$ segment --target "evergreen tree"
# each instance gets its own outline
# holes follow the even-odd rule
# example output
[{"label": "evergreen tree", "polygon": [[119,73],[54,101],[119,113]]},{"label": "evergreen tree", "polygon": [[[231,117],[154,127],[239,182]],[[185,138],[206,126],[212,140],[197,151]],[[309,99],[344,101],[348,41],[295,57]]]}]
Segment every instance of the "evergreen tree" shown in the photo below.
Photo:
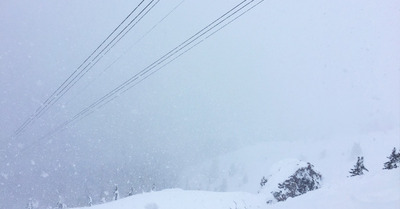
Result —
[{"label": "evergreen tree", "polygon": [[91,207],[93,203],[92,198],[89,194],[88,199],[88,206]]},{"label": "evergreen tree", "polygon": [[67,207],[68,206],[60,201],[58,203],[57,201],[56,208],[59,209],[66,209]]},{"label": "evergreen tree", "polygon": [[387,170],[391,169],[396,168],[400,166],[400,152],[398,153],[396,153],[396,148],[394,147],[390,156],[386,158],[390,159],[389,160],[388,162],[384,163],[384,168],[382,169],[389,169]]},{"label": "evergreen tree", "polygon": [[118,200],[119,198],[119,196],[118,185],[115,186],[114,195],[114,200]]},{"label": "evergreen tree", "polygon": [[128,196],[132,196],[134,194],[134,190],[133,187],[131,187],[129,192],[128,195]]},{"label": "evergreen tree", "polygon": [[[312,164],[308,163],[307,167],[300,168],[292,175],[288,179],[283,182],[278,184],[279,191],[273,191],[272,193],[275,198],[278,202],[283,201],[290,197],[295,197],[306,193],[313,190],[320,189],[322,180],[322,175],[314,170]],[[266,202],[271,204],[271,201]]]},{"label": "evergreen tree", "polygon": [[34,209],[33,204],[31,200],[29,200],[28,205],[27,203],[26,209]]},{"label": "evergreen tree", "polygon": [[263,176],[261,180],[260,185],[261,187],[265,186],[265,185],[268,181],[269,180],[264,177],[266,176]]},{"label": "evergreen tree", "polygon": [[56,208],[59,209],[64,209],[68,208],[66,204],[62,202],[64,201],[63,200],[61,196],[59,196],[59,199],[56,205]]},{"label": "evergreen tree", "polygon": [[356,164],[353,169],[350,169],[352,170],[348,172],[352,175],[349,176],[351,177],[359,175],[363,175],[364,174],[363,171],[364,170],[369,172],[367,168],[365,168],[364,163],[364,158],[362,157],[358,157],[357,163]]}]

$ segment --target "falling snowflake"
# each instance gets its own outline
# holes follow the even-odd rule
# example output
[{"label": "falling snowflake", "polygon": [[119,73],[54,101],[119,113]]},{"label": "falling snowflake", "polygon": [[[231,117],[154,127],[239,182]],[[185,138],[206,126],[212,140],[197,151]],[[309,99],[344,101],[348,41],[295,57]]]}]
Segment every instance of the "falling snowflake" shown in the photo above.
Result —
[{"label": "falling snowflake", "polygon": [[41,177],[46,178],[50,175],[49,174],[43,171],[42,170]]}]

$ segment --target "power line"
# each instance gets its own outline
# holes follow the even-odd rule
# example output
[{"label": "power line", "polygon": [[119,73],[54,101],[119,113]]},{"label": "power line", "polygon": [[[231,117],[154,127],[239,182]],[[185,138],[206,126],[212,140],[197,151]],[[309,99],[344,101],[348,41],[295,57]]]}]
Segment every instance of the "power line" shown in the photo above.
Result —
[{"label": "power line", "polygon": [[[71,119],[67,123],[67,125],[73,122],[82,116],[86,116],[89,111],[97,109],[113,100],[120,95],[150,76],[156,71],[149,73],[152,70],[161,64],[174,55],[188,46],[198,39],[203,36],[216,27],[221,24],[234,15],[242,10],[255,0],[252,0],[243,6],[240,6],[246,2],[245,0],[226,13],[191,37],[178,46],[144,69],[111,91],[110,92],[93,103],[88,107],[84,109],[77,114]],[[173,59],[161,66],[157,71],[194,47],[218,31],[232,22],[240,16],[249,11],[247,10],[234,19],[230,21],[217,30],[207,36],[202,40],[185,51]],[[261,0],[259,3],[250,8],[250,9],[262,2]],[[135,81],[139,81],[135,83]]]},{"label": "power line", "polygon": [[[142,0],[128,15],[107,37],[74,71],[53,93],[49,96],[41,106],[37,108],[35,112],[14,132],[13,138],[18,137],[32,122],[41,117],[44,113],[70,90],[86,73],[93,68],[95,64],[114,47],[135,25],[160,1],[158,0],[153,4],[155,0],[153,0],[144,7],[120,32],[110,41],[109,40],[128,20],[139,8],[144,2],[144,0]],[[108,42],[108,43],[104,48],[103,46]],[[103,55],[102,53],[106,50],[107,50]],[[102,48],[102,49],[99,53],[98,51]],[[85,67],[81,69],[84,65]]]},{"label": "power line", "polygon": [[159,25],[177,9],[182,5],[185,0],[183,0],[180,2],[173,8],[164,16],[156,23],[146,32],[135,42],[131,45],[130,45],[128,49],[126,50],[121,54],[111,63],[103,69],[101,73],[93,80],[85,86],[84,86],[82,91],[77,95],[66,103],[64,104],[68,104],[69,103],[79,95],[82,93],[97,80],[97,78],[101,76],[103,74],[108,70],[124,56],[126,55],[128,51],[129,51],[137,44],[153,31]]},{"label": "power line", "polygon": [[[262,0],[260,1],[248,9],[244,12],[237,16],[233,19],[228,22],[221,27],[204,38],[192,46],[181,53],[177,56],[171,60],[164,64],[160,67],[152,72],[143,79],[141,80],[144,80],[151,76],[151,75],[155,73],[164,67],[178,58],[192,49],[210,37],[221,30],[234,21],[252,9],[264,1],[265,0]],[[132,86],[125,90],[126,91],[132,88],[134,86]]]},{"label": "power line", "polygon": [[28,118],[15,132],[15,136],[18,136],[31,122],[37,118],[40,113],[43,112],[46,107],[54,100],[56,96],[59,92],[66,84],[66,83],[70,81],[73,77],[86,62],[94,55],[96,51],[98,51],[105,42],[114,34],[129,17],[137,10],[144,1],[145,0],[142,0],[128,15],[106,38],[79,66],[53,93],[49,96],[41,106],[36,109],[35,113]]},{"label": "power line", "polygon": [[[149,12],[148,7],[156,0],[153,0],[145,6],[124,28],[98,53],[83,70],[78,73],[56,96],[54,101],[53,104],[57,102],[60,98],[64,96],[66,92],[70,90],[83,76],[97,64],[104,55],[109,52],[109,50],[115,46],[138,22]],[[149,8],[151,9],[160,1],[158,0],[154,5]],[[107,53],[102,54],[108,47],[110,49],[105,52]],[[135,9],[136,12],[136,9],[141,5],[138,5]],[[45,113],[43,113],[38,116],[40,117]],[[142,15],[144,11],[146,11],[143,16]],[[114,43],[110,48],[110,46],[114,41]],[[99,57],[100,53],[103,55]],[[91,66],[90,65],[93,61],[94,62]],[[50,107],[49,107],[45,110],[47,111]],[[91,67],[87,68],[89,66]]]},{"label": "power line", "polygon": [[[72,83],[71,85],[64,87],[67,88],[62,90],[64,90],[61,95],[57,95],[56,100],[53,102],[55,103],[59,101],[59,99],[65,95],[67,91],[69,91],[82,77],[88,73],[88,71],[92,69],[100,60],[102,58],[127,34],[133,27],[137,25],[137,24],[155,5],[159,3],[160,0],[155,1],[156,0],[152,0],[150,3],[145,6],[145,7],[135,18],[131,20],[127,26],[125,26],[123,30],[119,32],[117,36],[113,38],[113,40],[109,43],[107,45],[95,58],[93,58],[92,62],[95,61],[91,67],[85,70],[81,71],[81,75],[76,75],[79,76],[75,81],[71,81]],[[104,52],[105,51],[106,52],[99,57],[100,54]],[[154,1],[155,3],[156,4],[151,5]],[[44,113],[38,116],[41,117]],[[104,50],[108,48],[110,48],[106,51]],[[95,59],[98,58],[97,60]],[[91,64],[90,62],[89,65]]]},{"label": "power line", "polygon": [[[124,93],[124,88],[125,88],[135,81],[138,80],[151,70],[153,69],[161,63],[168,59],[187,46],[192,43],[200,37],[208,32],[239,11],[249,4],[255,0],[253,0],[241,7],[239,7],[243,4],[248,0],[244,0],[233,8],[205,27],[201,30],[189,38],[157,60],[139,72],[105,95],[80,112],[72,118],[81,117],[79,116],[85,114],[89,110],[97,106],[106,100],[113,96],[119,92]],[[235,11],[238,7],[240,10]],[[230,14],[227,18],[226,16]],[[221,21],[218,23],[216,22]]]},{"label": "power line", "polygon": [[[109,92],[105,95],[94,102],[90,105],[79,112],[71,118],[64,122],[36,141],[40,141],[50,137],[74,123],[87,117],[98,109],[112,101],[122,94],[124,93],[152,75],[187,52],[195,47],[237,19],[264,1],[264,0],[257,1],[255,0],[244,0],[195,34],[186,40],[154,62]],[[33,146],[34,143],[30,144]]]}]

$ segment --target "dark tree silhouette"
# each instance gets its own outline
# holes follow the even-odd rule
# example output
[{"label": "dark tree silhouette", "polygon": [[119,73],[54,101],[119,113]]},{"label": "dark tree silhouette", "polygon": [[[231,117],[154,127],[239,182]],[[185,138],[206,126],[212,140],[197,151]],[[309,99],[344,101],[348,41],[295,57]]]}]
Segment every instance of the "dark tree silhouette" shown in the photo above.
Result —
[{"label": "dark tree silhouette", "polygon": [[394,147],[390,156],[386,158],[390,159],[389,160],[389,161],[384,163],[384,168],[382,169],[388,169],[388,170],[399,167],[400,165],[400,152],[398,153],[396,153],[396,148]]},{"label": "dark tree silhouette", "polygon": [[358,157],[357,163],[356,164],[353,169],[350,169],[352,170],[348,172],[351,174],[350,177],[361,175],[365,174],[363,173],[363,169],[364,170],[368,172],[369,172],[368,170],[364,165],[364,158],[362,157]]},{"label": "dark tree silhouette", "polygon": [[265,185],[268,181],[269,180],[264,177],[266,176],[263,176],[260,183],[261,187],[265,186]]},{"label": "dark tree silhouette", "polygon": [[322,175],[315,171],[310,163],[308,163],[308,166],[300,168],[292,175],[286,180],[278,185],[279,191],[271,192],[277,201],[284,201],[290,197],[295,197],[316,189],[320,188],[321,183],[322,179]]},{"label": "dark tree silhouette", "polygon": [[115,186],[114,195],[114,200],[118,200],[119,198],[119,196],[118,185]]}]

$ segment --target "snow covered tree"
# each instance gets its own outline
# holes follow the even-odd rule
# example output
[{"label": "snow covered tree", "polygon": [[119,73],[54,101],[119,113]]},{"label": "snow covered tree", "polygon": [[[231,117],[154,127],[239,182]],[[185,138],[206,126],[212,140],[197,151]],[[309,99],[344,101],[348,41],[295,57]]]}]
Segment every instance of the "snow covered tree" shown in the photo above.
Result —
[{"label": "snow covered tree", "polygon": [[364,174],[363,171],[364,170],[369,172],[367,168],[365,168],[364,163],[364,158],[362,157],[358,157],[357,163],[356,164],[353,169],[350,169],[352,170],[348,172],[352,175],[349,176],[351,177],[359,175],[363,175]]},{"label": "snow covered tree", "polygon": [[118,185],[115,186],[114,195],[114,200],[118,200],[119,198],[119,196]]},{"label": "snow covered tree", "polygon": [[27,205],[26,208],[27,209],[34,209],[32,201],[30,200]]},{"label": "snow covered tree", "polygon": [[68,208],[66,204],[65,204],[60,201],[58,203],[57,201],[56,208],[59,209],[64,209]]},{"label": "snow covered tree", "polygon": [[268,181],[269,180],[264,177],[266,176],[263,176],[261,180],[260,185],[261,187],[265,186],[265,185]]},{"label": "snow covered tree", "polygon": [[133,187],[131,187],[129,192],[128,195],[128,196],[132,196],[134,194],[134,190]]},{"label": "snow covered tree", "polygon": [[[110,200],[109,195],[110,195],[109,191],[103,191],[100,195],[100,202],[102,203],[106,203],[109,198]],[[111,198],[112,200],[112,197]]]},{"label": "snow covered tree", "polygon": [[349,160],[351,160],[359,156],[362,156],[363,154],[362,149],[360,143],[354,143],[351,150],[349,158]]},{"label": "snow covered tree", "polygon": [[272,192],[274,198],[278,201],[284,201],[291,196],[292,198],[303,194],[321,187],[322,175],[314,170],[312,164],[308,163],[307,167],[300,168],[292,175],[288,179],[283,182],[278,184],[279,191]]},{"label": "snow covered tree", "polygon": [[60,195],[59,198],[59,199],[57,203],[56,204],[56,208],[59,209],[64,209],[68,208],[67,205],[63,203],[63,199]]},{"label": "snow covered tree", "polygon": [[91,207],[93,203],[92,198],[89,194],[88,196],[88,206]]},{"label": "snow covered tree", "polygon": [[29,198],[29,200],[25,208],[28,209],[34,209],[39,207],[39,203],[38,201],[31,198]]},{"label": "snow covered tree", "polygon": [[400,166],[400,152],[396,153],[396,148],[394,147],[390,156],[386,158],[390,159],[389,160],[389,161],[384,163],[384,168],[382,169],[389,169],[387,170],[391,169],[396,168]]},{"label": "snow covered tree", "polygon": [[227,190],[227,182],[226,178],[223,178],[223,179],[219,188],[219,191],[224,192]]}]

